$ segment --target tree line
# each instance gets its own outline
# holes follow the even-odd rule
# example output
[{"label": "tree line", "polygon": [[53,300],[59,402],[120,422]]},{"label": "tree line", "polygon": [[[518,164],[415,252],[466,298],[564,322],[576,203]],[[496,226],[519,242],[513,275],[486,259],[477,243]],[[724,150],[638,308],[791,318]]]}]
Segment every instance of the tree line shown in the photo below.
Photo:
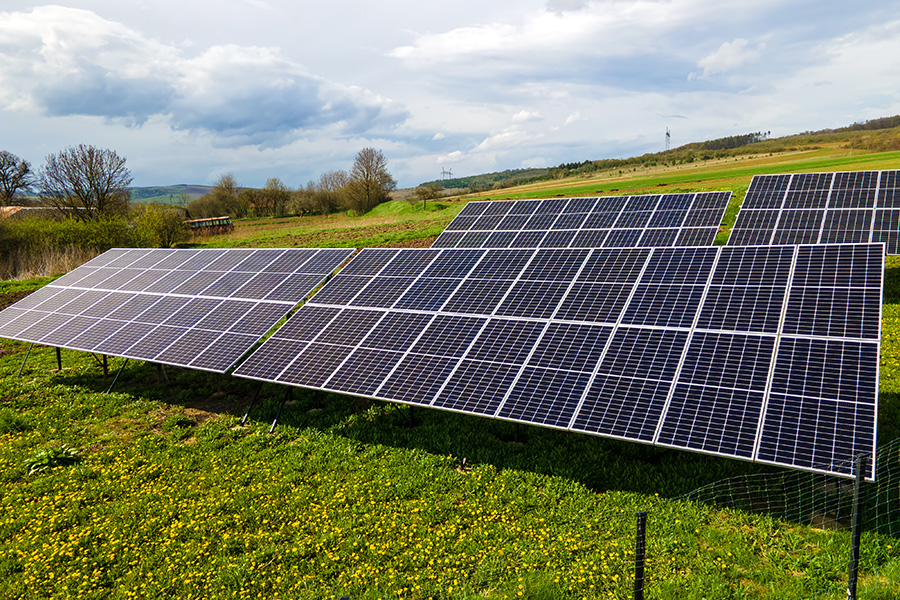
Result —
[{"label": "tree line", "polygon": [[334,171],[322,175],[318,181],[298,190],[291,190],[276,178],[269,179],[262,189],[241,188],[232,173],[222,175],[211,192],[189,203],[186,194],[182,200],[183,206],[157,205],[130,205],[132,176],[123,157],[112,150],[81,144],[47,156],[44,165],[36,171],[28,161],[4,150],[0,152],[0,208],[37,197],[40,207],[53,212],[57,218],[0,219],[0,279],[53,274],[63,272],[112,247],[170,247],[189,239],[190,233],[184,226],[184,219],[221,216],[276,215],[333,212],[337,210],[349,210],[362,214],[388,199],[397,185],[387,169],[387,161],[380,151],[368,147],[360,151],[350,171]]},{"label": "tree line", "polygon": [[[67,217],[80,221],[92,221],[102,217],[128,216],[130,208],[132,175],[126,165],[126,159],[112,150],[81,144],[47,156],[44,166],[36,172],[29,162],[7,151],[0,151],[0,206],[10,206],[17,197],[36,194],[43,205]],[[228,215],[236,218],[248,216],[281,216],[289,214],[328,213],[347,209],[361,215],[390,198],[396,184],[387,167],[387,160],[381,151],[366,147],[357,154],[350,171],[329,171],[300,189],[292,190],[277,178],[270,178],[263,188],[242,188],[231,172],[220,176],[212,191],[186,205],[188,216],[198,218]]]},{"label": "tree line", "polygon": [[339,211],[349,211],[359,214],[364,214],[380,204],[391,199],[391,192],[396,189],[396,183],[387,168],[387,161],[382,152],[373,148],[363,148],[356,156],[350,171],[338,170],[323,173],[317,181],[310,181],[306,186],[292,190],[278,178],[269,178],[263,188],[244,188],[239,185],[232,172],[221,175],[210,192],[187,204],[187,211],[191,218],[207,218],[226,215],[237,218],[249,216],[275,216],[317,214],[327,214]]}]

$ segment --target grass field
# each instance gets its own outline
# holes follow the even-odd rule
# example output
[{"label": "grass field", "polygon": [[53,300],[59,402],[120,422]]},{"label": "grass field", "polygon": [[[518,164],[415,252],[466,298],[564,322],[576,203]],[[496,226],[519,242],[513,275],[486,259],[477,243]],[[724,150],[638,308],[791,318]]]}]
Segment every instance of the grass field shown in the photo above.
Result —
[{"label": "grass field", "polygon": [[[166,382],[152,365],[130,362],[111,394],[94,356],[63,350],[63,371],[57,371],[54,349],[35,347],[21,377],[16,377],[28,345],[0,339],[0,598],[15,598],[536,598],[630,598],[636,511],[648,510],[648,599],[845,598],[850,536],[846,530],[825,530],[679,500],[685,493],[719,479],[773,468],[734,461],[436,411],[416,410],[412,426],[407,409],[335,394],[296,390],[274,434],[267,433],[285,389],[266,385],[246,427],[238,423],[256,388],[249,381],[169,368]],[[395,201],[365,216],[241,221],[230,236],[204,240],[211,246],[412,244],[437,234],[464,204],[447,201],[423,209]],[[891,257],[887,264],[883,326],[879,442],[900,438],[900,260]],[[900,598],[900,541],[868,532],[863,536],[861,599]],[[702,181],[702,170],[645,173],[614,183],[624,193],[641,190],[719,189]],[[761,158],[709,166],[709,176],[742,196],[752,172],[787,168]],[[898,155],[848,156],[869,166],[832,162],[819,150],[791,157],[798,170],[900,167]],[[48,282],[0,282],[0,305]],[[532,197],[561,193],[562,187],[514,192]]]}]

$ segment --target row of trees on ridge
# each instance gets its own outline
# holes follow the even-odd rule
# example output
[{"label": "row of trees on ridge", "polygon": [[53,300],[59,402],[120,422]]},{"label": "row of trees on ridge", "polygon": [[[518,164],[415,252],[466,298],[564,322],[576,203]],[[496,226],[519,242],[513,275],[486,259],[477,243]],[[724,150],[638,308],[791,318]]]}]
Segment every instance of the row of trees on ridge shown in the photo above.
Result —
[{"label": "row of trees on ridge", "polygon": [[193,219],[220,216],[244,217],[252,214],[258,216],[283,216],[289,214],[324,214],[344,210],[360,214],[366,213],[379,204],[391,199],[391,193],[396,187],[396,183],[387,168],[387,160],[381,151],[371,148],[364,148],[357,155],[350,171],[337,170],[324,173],[319,179],[293,191],[278,178],[270,178],[263,188],[241,188],[232,173],[226,173],[220,176],[212,191],[190,203],[186,208]]},{"label": "row of trees on ridge", "polygon": [[[346,209],[361,215],[388,199],[397,185],[387,168],[387,161],[382,152],[373,148],[364,148],[358,153],[350,171],[330,171],[300,190],[291,190],[279,178],[270,178],[263,188],[242,188],[231,172],[220,176],[212,191],[187,205],[189,216],[196,218],[228,215],[233,217],[314,213],[327,213]],[[47,156],[45,165],[36,173],[29,162],[7,151],[0,151],[0,206],[10,205],[18,195],[37,194],[45,205],[69,217],[82,221],[90,221],[102,216],[128,216],[132,178],[125,159],[112,150],[81,144]]]}]

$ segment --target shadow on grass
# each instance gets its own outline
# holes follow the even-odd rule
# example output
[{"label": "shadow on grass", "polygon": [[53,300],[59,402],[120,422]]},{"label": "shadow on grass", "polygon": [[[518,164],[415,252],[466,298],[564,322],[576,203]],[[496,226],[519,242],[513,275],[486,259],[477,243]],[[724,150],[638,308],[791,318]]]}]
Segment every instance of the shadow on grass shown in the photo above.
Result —
[{"label": "shadow on grass", "polygon": [[[455,458],[461,465],[490,464],[499,469],[514,469],[572,479],[597,492],[619,490],[677,498],[713,482],[741,475],[785,470],[772,466],[652,446],[426,408],[407,406],[350,396],[258,382],[235,377],[187,369],[164,367],[165,379],[156,365],[130,360],[112,391],[195,410],[241,418],[259,388],[260,393],[249,415],[252,426],[269,428],[290,389],[291,399],[280,414],[279,427],[290,431],[314,429],[366,444],[417,450]],[[57,373],[53,380],[63,385],[75,385],[101,393],[107,391],[122,359],[110,359],[110,375],[104,378],[100,369]],[[900,394],[882,394],[880,426],[882,439],[900,437]]]},{"label": "shadow on grass", "polygon": [[[418,450],[433,454],[455,457],[461,465],[488,463],[499,469],[515,469],[572,479],[595,491],[616,490],[658,494],[665,497],[678,497],[709,483],[738,475],[774,470],[751,463],[568,432],[421,407],[412,407],[345,395],[255,382],[235,377],[166,366],[164,379],[156,365],[132,360],[122,374],[112,391],[199,411],[242,417],[259,387],[260,393],[248,417],[253,424],[269,427],[290,390],[292,399],[282,410],[278,427],[299,430],[312,428],[366,444]],[[60,373],[54,378],[59,384],[80,386],[98,392],[106,392],[122,360],[110,360],[110,376],[103,377],[102,372]]]}]

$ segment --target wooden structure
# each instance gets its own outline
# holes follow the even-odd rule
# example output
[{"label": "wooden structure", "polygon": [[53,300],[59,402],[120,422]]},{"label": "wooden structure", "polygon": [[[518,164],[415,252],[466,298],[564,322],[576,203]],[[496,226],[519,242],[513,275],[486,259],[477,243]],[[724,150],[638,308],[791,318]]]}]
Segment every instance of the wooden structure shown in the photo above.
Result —
[{"label": "wooden structure", "polygon": [[184,221],[184,226],[188,228],[193,236],[213,235],[232,232],[235,229],[230,216],[221,216],[219,217],[205,218],[188,220]]}]

